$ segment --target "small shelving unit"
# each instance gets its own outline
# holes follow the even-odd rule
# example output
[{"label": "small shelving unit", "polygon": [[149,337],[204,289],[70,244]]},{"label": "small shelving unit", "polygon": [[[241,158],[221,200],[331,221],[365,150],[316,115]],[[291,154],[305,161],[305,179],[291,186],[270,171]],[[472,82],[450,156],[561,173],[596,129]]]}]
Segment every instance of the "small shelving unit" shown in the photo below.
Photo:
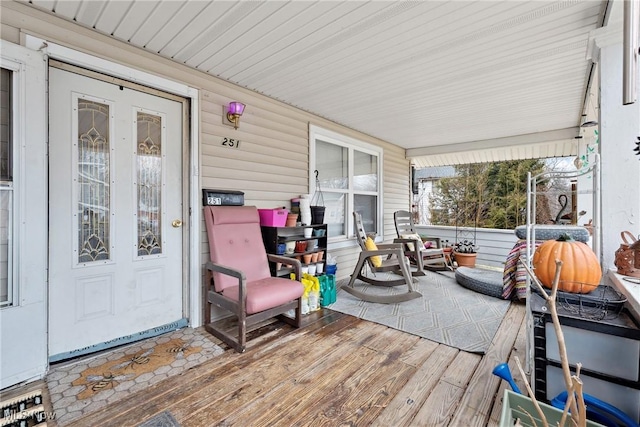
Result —
[{"label": "small shelving unit", "polygon": [[[285,253],[280,255],[293,258],[307,254],[312,254],[323,250],[325,259],[327,255],[327,224],[315,224],[317,225],[286,227],[281,227],[261,226],[263,240],[267,253],[273,254],[277,254],[277,244],[300,241],[305,241],[309,242],[317,240],[317,247],[309,248],[303,252]],[[275,262],[270,262],[270,268],[272,276],[288,276],[292,269],[283,266],[277,271]],[[314,231],[311,237],[304,237],[304,230],[307,228],[313,228]],[[324,230],[323,236],[315,236],[315,230]]]},{"label": "small shelving unit", "polygon": [[[539,196],[551,193],[557,196],[558,190],[547,190],[539,188],[539,184],[547,183],[555,179],[560,179],[572,181],[584,176],[590,176],[590,188],[577,190],[572,187],[572,197],[582,194],[590,194],[592,207],[592,235],[590,244],[592,249],[600,261],[602,260],[601,243],[600,159],[599,155],[595,153],[593,163],[586,167],[572,171],[552,171],[534,175],[528,172],[527,187],[527,202],[526,257],[524,261],[532,268],[532,262],[535,249],[535,242],[536,228],[540,226],[537,222],[537,205]],[[525,318],[527,330],[525,371],[533,373],[534,346],[534,318],[531,305],[531,279],[527,276],[526,318]],[[569,224],[563,226],[568,229],[582,226]]]}]

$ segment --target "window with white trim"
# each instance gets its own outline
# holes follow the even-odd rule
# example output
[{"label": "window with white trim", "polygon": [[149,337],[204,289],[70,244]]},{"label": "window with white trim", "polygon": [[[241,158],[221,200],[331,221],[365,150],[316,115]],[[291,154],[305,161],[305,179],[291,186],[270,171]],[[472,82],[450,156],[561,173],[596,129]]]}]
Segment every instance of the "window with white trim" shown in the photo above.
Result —
[{"label": "window with white trim", "polygon": [[310,169],[311,183],[310,187],[312,194],[316,192],[315,171],[318,170],[318,178],[326,209],[324,220],[328,227],[328,235],[331,241],[344,240],[354,235],[353,217],[352,212],[356,211],[362,215],[363,223],[366,232],[382,235],[381,211],[382,203],[382,148],[310,124],[310,146],[311,154]]}]

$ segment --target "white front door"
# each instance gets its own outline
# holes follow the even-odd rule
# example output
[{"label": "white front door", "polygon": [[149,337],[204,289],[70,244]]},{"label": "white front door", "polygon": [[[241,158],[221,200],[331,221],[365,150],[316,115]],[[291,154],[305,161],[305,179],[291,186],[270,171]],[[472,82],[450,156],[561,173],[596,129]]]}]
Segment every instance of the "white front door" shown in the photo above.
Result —
[{"label": "white front door", "polygon": [[140,334],[183,319],[182,178],[182,103],[55,68],[50,68],[49,121],[50,136],[49,257],[49,360],[55,361],[129,341]]}]

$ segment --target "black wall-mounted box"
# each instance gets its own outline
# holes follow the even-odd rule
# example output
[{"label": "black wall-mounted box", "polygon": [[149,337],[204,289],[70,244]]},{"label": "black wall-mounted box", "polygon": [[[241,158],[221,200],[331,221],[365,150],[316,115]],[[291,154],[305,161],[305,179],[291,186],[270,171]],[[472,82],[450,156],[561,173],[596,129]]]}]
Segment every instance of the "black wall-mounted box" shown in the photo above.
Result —
[{"label": "black wall-mounted box", "polygon": [[203,197],[203,206],[244,206],[244,193],[239,191],[210,189],[202,189]]}]

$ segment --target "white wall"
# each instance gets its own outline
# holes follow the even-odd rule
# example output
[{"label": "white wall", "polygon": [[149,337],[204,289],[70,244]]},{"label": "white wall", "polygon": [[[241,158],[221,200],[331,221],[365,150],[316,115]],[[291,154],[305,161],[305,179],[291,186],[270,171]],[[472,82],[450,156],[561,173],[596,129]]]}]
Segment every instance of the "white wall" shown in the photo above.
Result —
[{"label": "white wall", "polygon": [[[600,117],[601,140],[600,145],[602,164],[602,246],[603,266],[613,268],[614,253],[621,243],[620,232],[624,230],[630,231],[635,235],[640,235],[640,156],[636,156],[632,150],[640,133],[640,96],[635,104],[622,106],[622,43],[616,43],[608,45],[601,46],[599,63],[601,92]],[[635,78],[640,82],[640,72]]]}]

